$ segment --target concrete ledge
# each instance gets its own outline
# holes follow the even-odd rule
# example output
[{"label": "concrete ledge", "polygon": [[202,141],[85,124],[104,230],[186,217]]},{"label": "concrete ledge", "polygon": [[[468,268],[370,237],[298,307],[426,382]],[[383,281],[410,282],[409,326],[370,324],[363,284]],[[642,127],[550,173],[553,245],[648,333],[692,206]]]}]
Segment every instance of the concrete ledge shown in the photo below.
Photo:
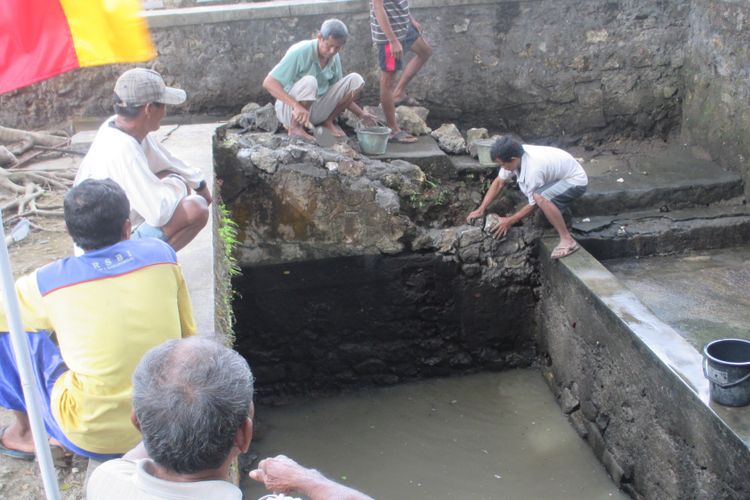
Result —
[{"label": "concrete ledge", "polygon": [[540,303],[540,351],[548,357],[547,377],[553,390],[559,394],[563,408],[578,431],[590,444],[612,476],[631,495],[649,498],[747,498],[750,484],[746,471],[750,464],[750,408],[728,408],[710,402],[708,383],[702,374],[702,356],[668,325],[660,320],[592,256],[583,250],[561,261],[551,261],[548,256],[555,242],[545,240],[541,245],[543,297]]},{"label": "concrete ledge", "polygon": [[[198,25],[236,21],[243,21],[284,17],[290,16],[339,15],[345,13],[369,12],[369,2],[365,0],[305,0],[301,1],[275,1],[247,4],[225,5],[144,11],[144,16],[151,28],[165,28],[181,26]],[[410,3],[413,9],[423,8],[475,5],[512,2],[512,0],[417,0]],[[541,0],[526,0],[534,3]]]}]

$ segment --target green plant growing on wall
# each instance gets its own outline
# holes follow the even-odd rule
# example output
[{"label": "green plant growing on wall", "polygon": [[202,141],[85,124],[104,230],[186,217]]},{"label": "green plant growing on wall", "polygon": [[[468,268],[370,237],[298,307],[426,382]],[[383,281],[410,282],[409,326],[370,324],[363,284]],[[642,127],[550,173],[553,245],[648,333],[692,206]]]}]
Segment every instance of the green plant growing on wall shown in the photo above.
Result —
[{"label": "green plant growing on wall", "polygon": [[220,298],[221,302],[216,305],[223,310],[218,311],[218,317],[225,335],[227,345],[231,346],[234,342],[234,335],[233,328],[235,321],[232,305],[236,292],[233,290],[231,281],[232,277],[240,275],[241,271],[234,253],[235,249],[240,243],[238,238],[239,230],[237,223],[231,217],[231,213],[223,203],[222,203],[217,205],[218,211],[218,238],[223,248],[223,275],[219,277],[217,285],[217,293]]},{"label": "green plant growing on wall", "polygon": [[229,211],[223,203],[219,205],[220,217],[219,236],[223,243],[225,259],[228,265],[227,267],[229,276],[232,277],[239,275],[241,271],[234,256],[234,249],[241,242],[237,239],[239,230],[237,223],[232,219]]},{"label": "green plant growing on wall", "polygon": [[438,180],[434,180],[427,178],[424,182],[425,189],[420,193],[413,193],[409,195],[409,202],[412,207],[419,210],[428,209],[433,206],[442,206],[446,205],[450,202],[452,195],[451,190],[441,184]]}]

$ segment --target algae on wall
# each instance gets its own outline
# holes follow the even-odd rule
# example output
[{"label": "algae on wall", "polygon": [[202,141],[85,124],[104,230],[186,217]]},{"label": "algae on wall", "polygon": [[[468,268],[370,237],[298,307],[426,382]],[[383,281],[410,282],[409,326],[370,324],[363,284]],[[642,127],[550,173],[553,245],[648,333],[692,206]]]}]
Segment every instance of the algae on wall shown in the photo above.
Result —
[{"label": "algae on wall", "polygon": [[745,180],[745,193],[750,195],[750,144],[748,137],[750,121],[750,2],[739,0],[693,0],[690,21],[692,28],[690,35],[686,74],[686,96],[683,108],[682,133],[687,141],[705,146],[716,161],[725,166],[737,169]]}]

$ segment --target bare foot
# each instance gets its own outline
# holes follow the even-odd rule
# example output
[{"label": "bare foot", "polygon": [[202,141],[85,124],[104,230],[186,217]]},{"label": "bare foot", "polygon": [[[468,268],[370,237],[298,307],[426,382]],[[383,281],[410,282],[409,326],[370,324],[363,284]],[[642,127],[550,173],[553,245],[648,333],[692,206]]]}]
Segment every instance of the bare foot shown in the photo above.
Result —
[{"label": "bare foot", "polygon": [[346,136],[345,132],[336,124],[331,121],[327,121],[321,124],[324,128],[328,129],[334,137],[340,138]]},{"label": "bare foot", "polygon": [[34,453],[35,449],[32,435],[30,431],[23,433],[19,432],[19,429],[17,425],[13,424],[4,429],[4,431],[0,437],[0,444],[8,449]]},{"label": "bare foot", "polygon": [[315,142],[315,138],[311,135],[306,132],[303,128],[300,127],[288,128],[288,135],[291,137],[298,137],[306,142],[313,143]]}]

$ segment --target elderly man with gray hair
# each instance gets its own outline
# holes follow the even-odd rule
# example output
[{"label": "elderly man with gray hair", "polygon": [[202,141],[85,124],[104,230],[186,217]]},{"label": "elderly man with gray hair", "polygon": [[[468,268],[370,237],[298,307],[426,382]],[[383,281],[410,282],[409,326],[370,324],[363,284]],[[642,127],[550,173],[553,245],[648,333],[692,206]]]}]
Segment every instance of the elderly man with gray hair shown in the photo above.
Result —
[{"label": "elderly man with gray hair", "polygon": [[330,131],[334,137],[344,137],[345,133],[334,121],[347,108],[366,123],[374,123],[374,116],[366,112],[354,102],[366,82],[358,73],[343,74],[339,52],[348,39],[348,30],[345,24],[336,18],[324,21],[316,38],[299,42],[291,46],[281,60],[270,72],[263,81],[263,86],[271,95],[277,99],[275,107],[277,116],[287,129],[289,135],[299,137],[310,142],[314,141],[313,137],[304,130],[311,125],[321,125]]},{"label": "elderly man with gray hair", "polygon": [[[128,500],[166,498],[195,499],[242,499],[242,492],[229,481],[230,464],[239,454],[247,452],[252,438],[253,426],[253,377],[247,362],[237,353],[215,340],[203,337],[194,337],[183,341],[168,341],[146,353],[136,369],[133,378],[133,423],[142,433],[143,442],[123,458],[104,463],[93,472],[87,487],[87,499]],[[293,500],[283,494],[297,492],[312,500],[334,499],[347,500],[366,500],[370,497],[326,478],[316,470],[304,468],[284,455],[260,461],[258,469],[251,472],[250,477],[261,482],[276,495],[263,497]]]}]

